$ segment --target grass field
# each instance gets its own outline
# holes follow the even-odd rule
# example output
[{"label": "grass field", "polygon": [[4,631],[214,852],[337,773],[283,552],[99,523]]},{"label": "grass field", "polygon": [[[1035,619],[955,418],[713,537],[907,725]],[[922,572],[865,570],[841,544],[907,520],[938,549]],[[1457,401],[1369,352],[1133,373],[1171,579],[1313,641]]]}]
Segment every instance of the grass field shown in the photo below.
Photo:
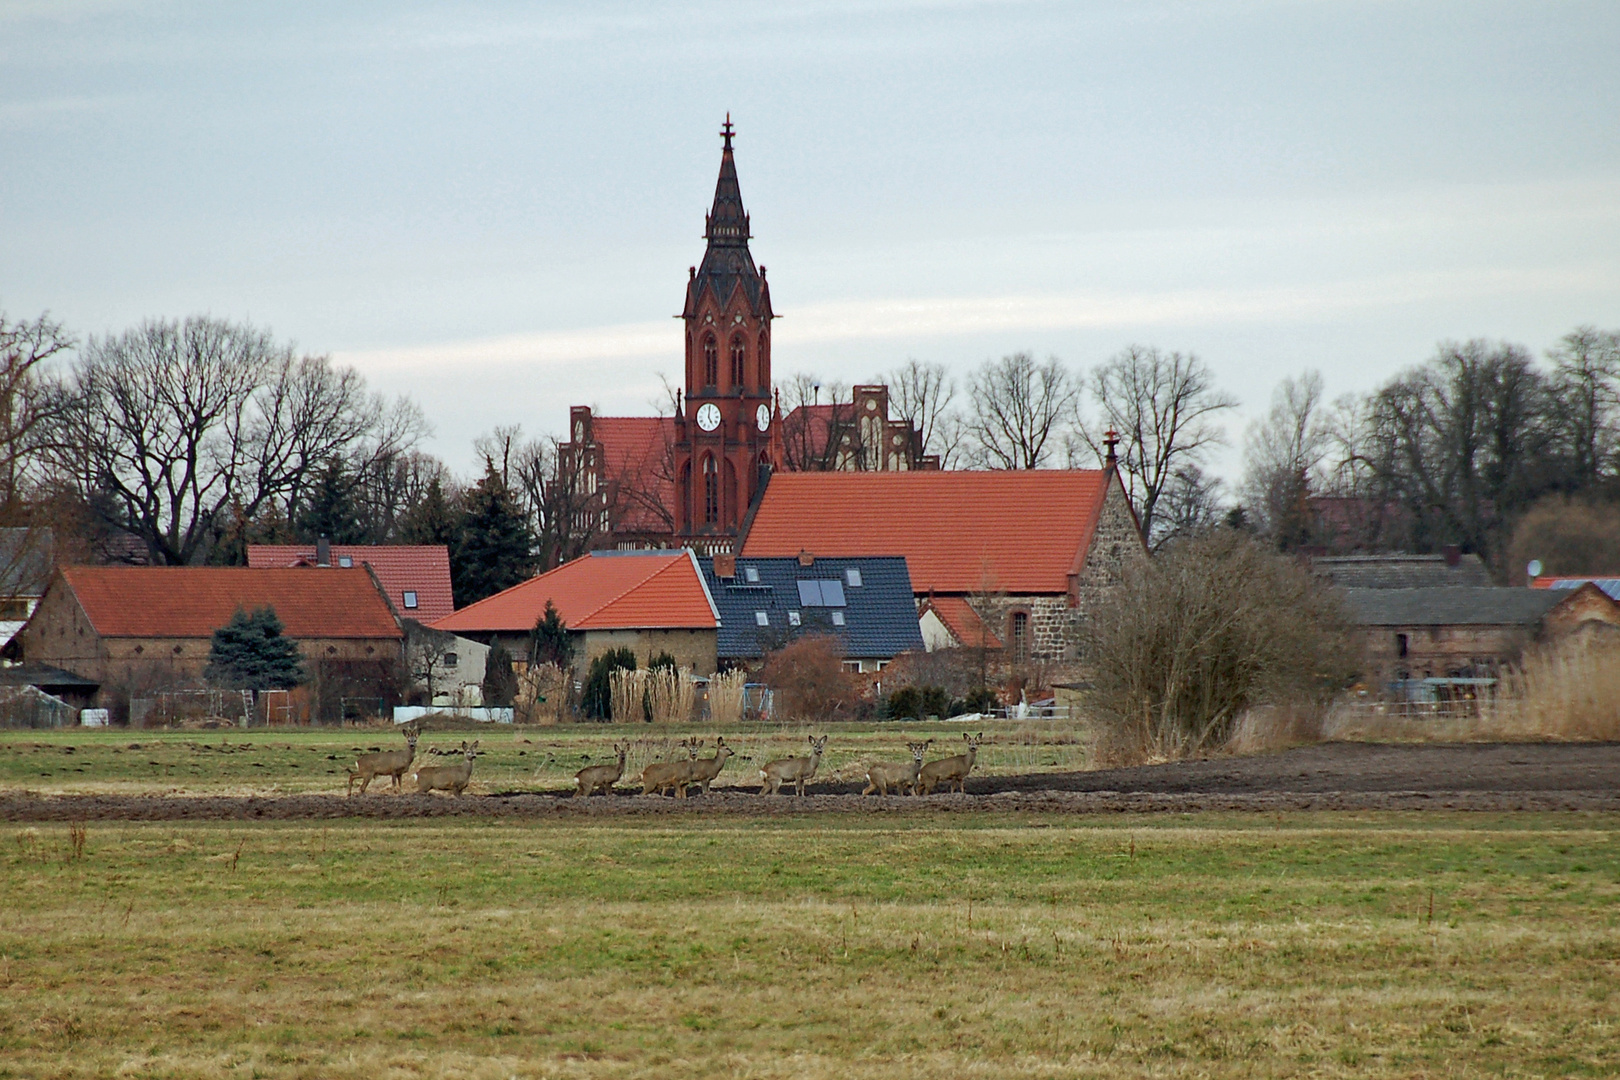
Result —
[{"label": "grass field", "polygon": [[976,816],[652,822],[139,824],[8,828],[0,838],[0,1076],[269,1077],[561,1076],[890,1077],[1612,1076],[1620,1072],[1620,818],[1588,815],[1430,815],[1272,815],[1086,819]]},{"label": "grass field", "polygon": [[[403,738],[391,728],[372,728],[185,731],[79,729],[0,731],[0,789],[24,789],[47,793],[291,793],[343,791],[348,783],[345,768],[359,751],[404,748]],[[696,727],[675,729],[648,726],[571,725],[541,728],[482,725],[475,731],[425,733],[418,750],[427,763],[441,763],[425,754],[431,745],[450,750],[464,738],[481,740],[471,792],[571,789],[575,772],[584,765],[613,761],[612,743],[626,738],[632,742],[623,788],[646,761],[686,756],[677,744],[692,734],[707,739],[704,757],[712,754],[715,731]],[[869,761],[908,761],[905,745],[910,738],[935,738],[931,758],[960,752],[962,725],[837,725],[815,731],[831,735],[820,779],[857,780]],[[1079,769],[1089,764],[1087,743],[1065,726],[1003,723],[983,725],[989,736],[979,755],[976,772],[990,774]],[[734,729],[723,733],[739,754],[718,777],[717,786],[757,785],[758,762],[805,751],[805,729],[769,725]],[[373,782],[373,792],[388,784]]]}]

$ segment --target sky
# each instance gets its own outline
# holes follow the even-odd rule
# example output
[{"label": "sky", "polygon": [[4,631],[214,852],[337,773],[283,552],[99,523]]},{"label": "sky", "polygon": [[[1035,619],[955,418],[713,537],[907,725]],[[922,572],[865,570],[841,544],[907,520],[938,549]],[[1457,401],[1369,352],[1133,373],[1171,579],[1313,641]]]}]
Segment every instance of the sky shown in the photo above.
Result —
[{"label": "sky", "polygon": [[0,310],[17,319],[49,311],[80,335],[112,334],[143,320],[201,314],[251,322],[360,369],[376,389],[417,399],[435,428],[427,447],[463,473],[474,467],[473,438],[501,424],[560,434],[569,404],[646,415],[680,367],[679,312],[719,166],[719,124],[731,112],[741,187],[776,309],[774,372],[862,382],[913,357],[946,363],[959,378],[987,359],[1026,349],[1088,371],[1131,342],[1197,353],[1241,404],[1216,468],[1234,474],[1244,428],[1284,376],[1320,369],[1330,396],[1367,391],[1455,338],[1496,337],[1543,351],[1580,323],[1620,328],[1620,4],[1473,0],[1247,0],[1092,2],[877,0],[770,3],[366,4],[0,0]]}]

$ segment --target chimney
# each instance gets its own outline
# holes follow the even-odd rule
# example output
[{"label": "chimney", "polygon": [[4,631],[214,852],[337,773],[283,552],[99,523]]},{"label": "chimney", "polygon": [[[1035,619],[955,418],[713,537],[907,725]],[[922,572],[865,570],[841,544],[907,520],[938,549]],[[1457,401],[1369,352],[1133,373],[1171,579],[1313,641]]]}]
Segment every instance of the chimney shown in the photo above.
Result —
[{"label": "chimney", "polygon": [[798,562],[801,567],[809,567],[814,564],[815,558],[808,550],[802,550],[798,555]]},{"label": "chimney", "polygon": [[328,537],[322,535],[318,539],[316,547],[316,563],[318,567],[331,567],[331,561],[330,542]]},{"label": "chimney", "polygon": [[1104,464],[1105,471],[1112,473],[1117,470],[1117,454],[1116,450],[1119,440],[1118,432],[1110,428],[1104,434],[1105,457]]},{"label": "chimney", "polygon": [[1461,557],[1460,547],[1456,545],[1444,545],[1441,550],[1448,567],[1455,568],[1460,565]]},{"label": "chimney", "polygon": [[716,577],[724,579],[731,579],[735,577],[736,571],[736,560],[734,554],[716,554],[713,559],[713,567]]}]

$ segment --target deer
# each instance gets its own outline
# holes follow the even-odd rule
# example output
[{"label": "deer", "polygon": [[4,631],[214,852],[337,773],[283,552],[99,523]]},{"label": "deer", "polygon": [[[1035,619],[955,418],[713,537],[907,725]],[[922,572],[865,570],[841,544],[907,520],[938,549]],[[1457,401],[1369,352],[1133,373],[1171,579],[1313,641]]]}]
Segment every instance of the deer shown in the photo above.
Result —
[{"label": "deer", "polygon": [[613,744],[618,759],[616,765],[593,765],[579,770],[576,774],[577,789],[574,797],[588,797],[598,789],[611,797],[614,793],[614,786],[622,777],[629,745],[627,740],[624,744]]},{"label": "deer", "polygon": [[811,749],[808,757],[792,757],[768,762],[760,770],[761,783],[760,794],[777,795],[785,782],[792,782],[798,795],[803,796],[805,783],[813,778],[820,764],[828,737],[807,736]]},{"label": "deer", "polygon": [[916,783],[916,793],[929,796],[942,783],[949,792],[953,783],[957,791],[965,794],[965,780],[976,762],[976,753],[982,739],[982,733],[971,736],[964,732],[963,737],[966,742],[966,753],[930,762],[921,768]]},{"label": "deer", "polygon": [[689,764],[696,759],[702,740],[694,738],[681,741],[680,745],[688,751],[688,759],[684,761],[656,762],[645,766],[639,779],[643,786],[643,795],[654,793],[661,795],[670,790],[677,790],[680,797],[684,797],[685,771]]},{"label": "deer", "polygon": [[707,795],[712,781],[718,776],[728,758],[734,754],[733,750],[724,743],[723,737],[716,737],[716,755],[707,759],[695,759],[683,764],[682,782],[677,785],[676,798],[686,798],[688,786],[695,784],[699,786],[703,794]]},{"label": "deer", "polygon": [[869,766],[866,775],[869,784],[861,793],[866,796],[875,792],[887,797],[889,787],[894,786],[900,794],[916,793],[918,775],[923,765],[923,758],[927,747],[935,740],[930,739],[920,743],[908,743],[908,748],[914,757],[911,764],[889,763],[880,763]]},{"label": "deer", "polygon": [[352,766],[348,768],[348,795],[354,795],[354,785],[357,778],[361,783],[360,791],[363,795],[374,778],[386,775],[392,777],[392,786],[396,791],[400,788],[402,775],[409,769],[413,761],[420,731],[412,725],[403,730],[408,747],[404,750],[375,752],[359,755]]},{"label": "deer", "polygon": [[452,765],[419,767],[412,775],[418,793],[428,793],[434,790],[446,790],[453,796],[459,796],[469,784],[474,760],[478,754],[479,740],[469,743],[463,741],[459,752],[465,759],[463,763]]}]

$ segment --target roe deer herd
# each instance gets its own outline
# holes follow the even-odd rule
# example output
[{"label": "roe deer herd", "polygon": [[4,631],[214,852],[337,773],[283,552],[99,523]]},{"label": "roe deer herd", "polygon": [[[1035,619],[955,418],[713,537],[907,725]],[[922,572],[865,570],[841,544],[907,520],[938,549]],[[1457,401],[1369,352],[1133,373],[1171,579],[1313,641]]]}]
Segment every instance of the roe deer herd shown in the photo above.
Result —
[{"label": "roe deer herd", "polygon": [[[458,797],[468,788],[479,745],[478,739],[450,751],[429,750],[430,754],[463,758],[454,765],[418,766],[411,771],[421,730],[413,726],[403,730],[407,745],[404,750],[359,754],[348,768],[348,794],[352,796],[357,779],[364,795],[372,779],[389,776],[396,791],[407,771],[417,794],[441,790]],[[869,765],[864,774],[868,784],[860,794],[932,795],[937,788],[965,794],[965,782],[974,767],[983,732],[975,735],[963,734],[965,752],[926,763],[923,758],[933,739],[907,744],[913,760],[905,763],[883,762]],[[694,737],[680,741],[685,759],[647,763],[635,779],[645,795],[670,793],[683,800],[695,785],[705,796],[735,750],[717,736],[713,757],[697,757],[704,740]],[[808,754],[771,760],[758,769],[760,795],[777,795],[788,784],[801,797],[819,769],[829,737],[807,736]],[[615,763],[585,766],[576,773],[574,797],[587,797],[599,791],[608,796],[615,794],[615,785],[623,779],[630,742],[614,743]]]}]

